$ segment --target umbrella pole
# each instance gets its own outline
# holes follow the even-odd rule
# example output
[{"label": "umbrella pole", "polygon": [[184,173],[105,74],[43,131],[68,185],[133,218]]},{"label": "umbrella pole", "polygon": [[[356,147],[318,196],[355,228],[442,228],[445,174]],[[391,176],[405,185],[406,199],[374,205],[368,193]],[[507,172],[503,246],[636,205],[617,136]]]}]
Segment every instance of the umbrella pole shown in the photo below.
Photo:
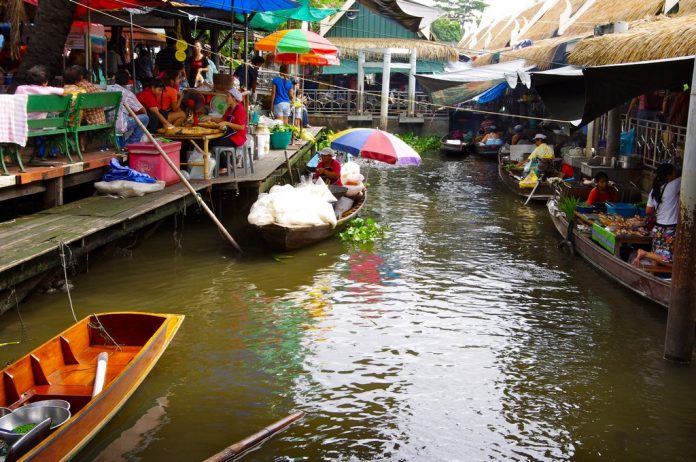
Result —
[{"label": "umbrella pole", "polygon": [[136,69],[134,61],[135,50],[134,49],[134,37],[133,20],[133,16],[132,12],[129,12],[130,20],[130,30],[131,60],[132,73],[133,83],[133,93],[138,91],[137,85],[136,74]]}]

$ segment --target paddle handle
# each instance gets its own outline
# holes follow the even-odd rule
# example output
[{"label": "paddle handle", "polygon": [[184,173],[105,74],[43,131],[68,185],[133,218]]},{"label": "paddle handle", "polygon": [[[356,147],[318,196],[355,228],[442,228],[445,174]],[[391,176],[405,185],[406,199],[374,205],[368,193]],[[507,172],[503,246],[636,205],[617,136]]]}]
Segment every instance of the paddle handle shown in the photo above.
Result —
[{"label": "paddle handle", "polygon": [[102,390],[104,386],[107,366],[108,362],[108,355],[105,351],[98,354],[97,364],[94,384],[93,386],[92,397],[97,396]]},{"label": "paddle handle", "polygon": [[189,190],[200,206],[217,226],[221,234],[230,242],[237,251],[241,253],[241,249],[234,239],[202,199],[196,190],[192,187],[190,183],[168,156],[154,137],[147,129],[138,118],[134,111],[128,106],[124,104],[124,106],[136,123],[144,132],[147,137],[154,145],[169,166],[179,177],[182,182],[187,188]]}]

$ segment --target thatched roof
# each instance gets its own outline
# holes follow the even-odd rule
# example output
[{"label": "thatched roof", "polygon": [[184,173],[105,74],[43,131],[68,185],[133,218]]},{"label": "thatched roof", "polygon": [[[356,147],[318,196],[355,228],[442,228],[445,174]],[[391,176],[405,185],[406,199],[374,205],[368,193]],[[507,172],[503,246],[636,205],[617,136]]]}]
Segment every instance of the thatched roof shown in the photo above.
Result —
[{"label": "thatched roof", "polygon": [[[457,61],[459,56],[459,50],[453,46],[425,40],[409,39],[383,38],[355,38],[331,37],[331,42],[339,48],[341,58],[356,59],[359,50],[367,48],[415,48],[417,51],[418,58],[434,61]],[[376,54],[377,59],[381,59],[381,55]]]},{"label": "thatched roof", "polygon": [[[488,45],[487,49],[492,50],[500,49],[509,45],[511,33],[515,25],[514,21],[511,21],[512,27],[506,28],[496,35]],[[539,2],[524,10],[518,14],[512,17],[517,19],[520,27],[524,25],[525,21],[531,21],[537,13],[543,6],[545,2]]]},{"label": "thatched roof", "polygon": [[483,46],[484,39],[489,31],[496,27],[498,23],[496,22],[480,28],[475,31],[467,37],[463,38],[458,45],[460,47],[467,48],[472,50],[476,50]]},{"label": "thatched roof", "polygon": [[580,41],[569,55],[568,62],[575,65],[588,66],[624,63],[687,56],[693,55],[696,51],[696,13],[672,18],[662,17],[654,21],[644,21],[631,26],[627,32],[591,38]]},{"label": "thatched roof", "polygon": [[[553,6],[534,24],[524,33],[522,38],[535,40],[541,40],[554,37],[556,34],[560,24],[560,18],[566,9],[567,5],[566,0],[557,0]],[[584,4],[586,0],[569,0],[570,6],[570,15],[575,14],[580,7]]]},{"label": "thatched roof", "polygon": [[519,59],[525,59],[528,65],[534,65],[540,70],[546,70],[551,68],[555,64],[565,64],[564,60],[557,63],[554,59],[558,48],[568,42],[578,40],[578,38],[560,37],[556,37],[551,39],[541,40],[536,42],[531,46],[515,50],[508,48],[485,54],[477,58],[474,62],[474,67],[479,67],[485,65],[491,64],[494,55],[499,54],[498,62],[502,62],[511,61]]},{"label": "thatched roof", "polygon": [[654,16],[661,13],[664,5],[664,0],[625,0],[621,1],[611,0],[597,0],[577,18],[574,19],[572,23],[564,33],[564,35],[573,36],[588,35],[592,34],[596,25],[620,21],[633,21],[641,19],[647,16]]}]

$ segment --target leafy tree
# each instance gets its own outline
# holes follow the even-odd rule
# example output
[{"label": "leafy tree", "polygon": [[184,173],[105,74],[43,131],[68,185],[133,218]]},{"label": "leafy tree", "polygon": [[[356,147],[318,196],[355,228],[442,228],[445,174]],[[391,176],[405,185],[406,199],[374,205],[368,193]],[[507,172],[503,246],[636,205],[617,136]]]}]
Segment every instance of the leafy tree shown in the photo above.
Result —
[{"label": "leafy tree", "polygon": [[457,21],[463,26],[467,23],[475,22],[477,25],[480,20],[482,12],[489,5],[483,0],[436,0],[436,5],[447,13],[447,17]]},{"label": "leafy tree", "polygon": [[460,41],[462,37],[462,25],[458,20],[441,17],[431,24],[431,31],[439,42],[452,42],[456,43]]}]

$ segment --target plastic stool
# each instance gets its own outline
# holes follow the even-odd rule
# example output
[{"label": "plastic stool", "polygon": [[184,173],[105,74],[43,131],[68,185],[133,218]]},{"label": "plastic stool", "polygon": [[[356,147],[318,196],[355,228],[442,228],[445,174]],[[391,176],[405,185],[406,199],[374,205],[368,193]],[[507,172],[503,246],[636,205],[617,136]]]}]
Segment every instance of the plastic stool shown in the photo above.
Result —
[{"label": "plastic stool", "polygon": [[[243,167],[245,174],[249,172],[254,173],[253,162],[253,153],[248,143],[243,146],[237,147],[223,147],[221,146],[213,148],[216,163],[215,168],[214,176],[219,176],[220,159],[223,153],[225,155],[227,168],[227,175],[230,176],[237,177],[237,169]],[[237,163],[238,159],[241,160],[242,167],[237,167]],[[239,150],[241,150],[241,159],[239,156]]]}]

